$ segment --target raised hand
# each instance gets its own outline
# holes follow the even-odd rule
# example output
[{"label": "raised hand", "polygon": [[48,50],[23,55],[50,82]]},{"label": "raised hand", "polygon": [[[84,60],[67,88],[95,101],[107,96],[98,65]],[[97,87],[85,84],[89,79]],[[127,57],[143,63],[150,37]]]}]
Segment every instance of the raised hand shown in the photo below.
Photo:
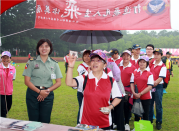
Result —
[{"label": "raised hand", "polygon": [[70,67],[74,67],[76,60],[76,56],[72,56],[69,52],[68,63],[69,68]]}]

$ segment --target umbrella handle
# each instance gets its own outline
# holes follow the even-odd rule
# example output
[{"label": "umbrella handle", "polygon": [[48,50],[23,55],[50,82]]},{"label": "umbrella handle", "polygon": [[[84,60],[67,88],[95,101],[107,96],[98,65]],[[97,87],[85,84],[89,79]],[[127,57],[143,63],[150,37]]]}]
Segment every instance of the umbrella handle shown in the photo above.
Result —
[{"label": "umbrella handle", "polygon": [[92,36],[92,30],[91,32],[91,50],[93,50],[93,44],[92,39],[93,41]]}]

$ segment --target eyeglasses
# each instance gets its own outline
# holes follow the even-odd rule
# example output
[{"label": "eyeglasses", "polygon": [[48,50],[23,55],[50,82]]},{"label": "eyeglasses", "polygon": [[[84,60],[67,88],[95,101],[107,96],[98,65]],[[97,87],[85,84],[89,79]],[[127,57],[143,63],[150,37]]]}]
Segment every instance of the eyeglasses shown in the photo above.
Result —
[{"label": "eyeglasses", "polygon": [[91,62],[92,62],[102,63],[100,62],[105,63],[104,61],[99,59],[100,60],[96,60],[92,59]]}]

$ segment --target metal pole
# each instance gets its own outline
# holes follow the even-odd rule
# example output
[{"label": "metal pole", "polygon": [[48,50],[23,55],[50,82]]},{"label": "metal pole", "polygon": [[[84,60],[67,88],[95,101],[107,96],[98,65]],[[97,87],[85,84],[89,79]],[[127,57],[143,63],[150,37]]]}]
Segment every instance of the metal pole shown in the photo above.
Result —
[{"label": "metal pole", "polygon": [[92,30],[91,32],[91,50],[93,50],[93,46],[92,37]]}]

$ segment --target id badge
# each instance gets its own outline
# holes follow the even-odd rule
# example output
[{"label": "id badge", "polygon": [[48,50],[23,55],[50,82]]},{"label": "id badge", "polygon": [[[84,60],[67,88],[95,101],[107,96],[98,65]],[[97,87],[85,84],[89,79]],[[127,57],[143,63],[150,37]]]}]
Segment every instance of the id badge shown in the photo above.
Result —
[{"label": "id badge", "polygon": [[37,63],[34,68],[35,69],[39,69],[39,65]]},{"label": "id badge", "polygon": [[51,79],[56,79],[56,74],[51,74]]}]

